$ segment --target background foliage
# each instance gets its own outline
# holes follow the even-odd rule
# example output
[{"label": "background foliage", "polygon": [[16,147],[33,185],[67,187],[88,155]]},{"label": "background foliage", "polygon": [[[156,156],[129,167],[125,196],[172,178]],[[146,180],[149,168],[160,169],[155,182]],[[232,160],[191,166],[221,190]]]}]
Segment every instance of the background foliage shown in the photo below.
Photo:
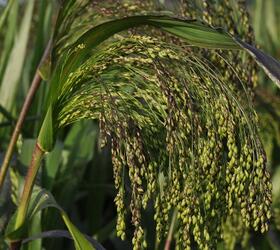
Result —
[{"label": "background foliage", "polygon": [[[132,249],[130,240],[121,241],[116,235],[116,209],[113,201],[116,194],[114,186],[110,148],[100,149],[98,140],[99,128],[95,121],[81,121],[60,131],[58,140],[53,151],[46,158],[37,183],[53,193],[57,202],[67,213],[77,227],[82,231],[93,236],[107,249]],[[183,15],[189,18],[195,17],[203,20],[210,24],[223,27],[253,43],[255,39],[248,23],[252,22],[256,37],[256,42],[263,50],[280,59],[280,32],[279,28],[280,0],[256,0],[247,2],[251,20],[246,20],[239,6],[234,5],[235,1],[178,1],[162,0],[154,2],[150,1],[92,1],[92,5],[83,9],[81,15],[73,16],[74,25],[70,25],[71,20],[60,27],[59,34],[81,34],[85,29],[115,17],[122,17],[130,13],[152,13],[156,10],[177,15]],[[50,37],[59,3],[55,1],[27,1],[23,3],[16,1],[9,1],[11,11],[4,25],[0,19],[0,127],[0,158],[6,147],[14,124],[41,56]],[[273,180],[273,217],[269,232],[264,235],[246,231],[240,224],[240,218],[236,217],[232,222],[225,225],[226,229],[225,241],[219,245],[219,249],[280,249],[280,155],[280,107],[279,90],[274,88],[269,79],[261,72],[257,72],[254,64],[247,64],[243,72],[249,72],[246,82],[252,89],[254,103],[258,113],[261,138],[265,146],[269,167]],[[43,110],[43,104],[47,98],[46,83],[42,82],[26,121],[12,163],[13,167],[5,184],[5,189],[0,198],[0,231],[4,228],[8,218],[15,209],[23,182],[20,176],[25,174],[38,131]],[[31,234],[56,228],[63,228],[63,222],[56,211],[48,209],[34,218],[29,229]],[[71,249],[72,241],[57,239],[35,240],[25,245],[25,249]],[[149,242],[155,242],[155,234],[150,230],[154,222],[149,219],[154,211],[146,210],[144,219]],[[66,38],[62,37],[56,51],[57,55],[64,48]],[[129,31],[133,34],[141,32],[149,35],[149,31],[141,29]],[[133,232],[133,228],[129,228],[129,239]],[[164,36],[163,40],[169,41],[170,36]],[[235,61],[233,53],[230,57]],[[223,8],[218,7],[223,2]],[[4,15],[2,7],[0,14]],[[230,18],[225,18],[227,13]],[[192,2],[187,6],[183,5]]]}]

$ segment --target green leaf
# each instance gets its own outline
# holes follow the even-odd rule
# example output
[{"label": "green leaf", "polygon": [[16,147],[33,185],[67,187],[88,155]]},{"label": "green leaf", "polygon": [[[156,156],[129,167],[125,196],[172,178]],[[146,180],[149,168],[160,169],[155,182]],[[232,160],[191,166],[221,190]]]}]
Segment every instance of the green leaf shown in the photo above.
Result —
[{"label": "green leaf", "polygon": [[26,166],[29,166],[30,162],[31,162],[32,154],[34,147],[36,143],[36,140],[34,139],[25,139],[21,148],[21,152],[20,157],[19,159],[22,164]]},{"label": "green leaf", "polygon": [[[205,48],[216,49],[243,49],[250,54],[265,71],[270,78],[279,86],[280,77],[279,62],[270,56],[237,38],[231,36],[221,29],[215,29],[197,21],[193,20],[183,20],[175,18],[163,16],[133,16],[111,21],[101,24],[89,30],[78,39],[76,43],[73,44],[70,50],[74,51],[68,58],[66,63],[64,65],[61,82],[64,82],[67,78],[70,72],[74,71],[82,63],[89,57],[93,49],[105,40],[118,32],[134,27],[145,25],[154,26],[181,38],[191,45]],[[56,85],[53,87],[59,89]]]},{"label": "green leaf", "polygon": [[61,211],[61,215],[69,231],[72,236],[75,243],[75,246],[77,250],[87,250],[94,249],[87,239],[84,236],[72,223],[67,215],[64,211]]},{"label": "green leaf", "polygon": [[[28,235],[32,235],[40,233],[42,231],[41,220],[42,213],[40,210],[39,212],[34,215],[34,216],[30,221],[28,229]],[[42,249],[42,240],[40,239],[38,239],[31,242],[30,242],[22,247],[22,250],[33,250]]]},{"label": "green leaf", "polygon": [[54,141],[53,121],[53,116],[52,105],[50,105],[48,109],[47,113],[43,122],[41,129],[39,133],[38,139],[38,143],[43,150],[47,152],[50,152],[53,148],[55,139]]},{"label": "green leaf", "polygon": [[237,43],[246,51],[253,57],[258,64],[278,87],[280,88],[280,63],[274,58],[266,54],[260,50],[248,44],[237,38],[234,38]]},{"label": "green leaf", "polygon": [[20,239],[25,235],[28,227],[29,221],[40,211],[46,208],[50,208],[50,207],[58,209],[64,222],[68,229],[74,241],[76,250],[90,250],[94,249],[90,242],[86,239],[84,235],[74,226],[65,212],[56,202],[53,196],[48,191],[40,189],[39,187],[35,187],[33,192],[27,214],[26,220],[23,226],[19,228],[15,229],[15,223],[16,213],[14,214],[7,227],[6,234],[6,238],[11,241],[15,240]]},{"label": "green leaf", "polygon": [[[26,166],[29,166],[32,157],[32,153],[36,143],[36,139],[25,139],[21,147],[20,159],[19,159],[22,164]],[[42,217],[41,211],[38,211],[30,220],[28,228],[28,235],[32,235],[41,232],[42,228],[41,227],[41,215]],[[43,240],[39,239],[38,240],[30,242],[22,247],[22,250],[32,250],[41,249],[42,247],[42,241]],[[18,181],[17,187],[14,188],[15,191],[21,191],[23,187],[24,179],[18,174],[12,172],[11,170],[11,174],[16,175],[14,178],[17,177],[17,183]],[[18,200],[19,200],[21,195],[19,192],[17,201]],[[22,186],[19,184],[22,183]],[[14,185],[16,184],[15,182]]]},{"label": "green leaf", "polygon": [[13,5],[15,1],[16,0],[10,0],[3,12],[0,17],[0,30],[2,30],[2,28],[9,14],[9,12]]},{"label": "green leaf", "polygon": [[87,59],[93,48],[94,48],[102,42],[117,33],[134,27],[145,25],[150,25],[161,29],[186,40],[191,45],[199,46],[204,48],[221,49],[239,49],[239,47],[227,33],[221,30],[217,30],[199,22],[194,20],[184,20],[163,16],[133,16],[119,19],[118,19],[101,24],[89,30],[78,39],[71,47],[71,51],[76,51],[69,58],[64,70],[64,76],[66,76],[84,61]]},{"label": "green leaf", "polygon": [[209,27],[205,24],[203,24],[197,21],[169,19],[167,18],[160,18],[154,17],[156,18],[150,18],[148,24],[155,26],[164,30],[174,35],[182,38],[187,41],[191,45],[205,48],[218,49],[238,49],[238,47],[232,39],[227,33],[220,29],[216,29]]},{"label": "green leaf", "polygon": [[18,1],[14,1],[10,2],[11,6],[8,13],[7,20],[3,23],[5,23],[5,29],[0,29],[1,35],[3,38],[1,51],[0,66],[0,82],[2,81],[4,73],[10,57],[12,49],[14,45],[15,37],[18,29],[18,25],[17,21],[18,19],[19,5]]},{"label": "green leaf", "polygon": [[157,27],[162,29],[177,36],[184,38],[189,44],[205,48],[222,49],[238,49],[238,47],[231,37],[227,33],[220,29],[215,29],[208,26],[207,25],[195,20],[181,20],[181,19],[164,16],[132,16],[107,22],[99,25],[93,28],[88,31],[78,39],[74,46],[78,46],[80,44],[84,44],[86,50],[91,47],[94,46],[94,47],[106,39],[116,33],[130,28],[139,26],[144,25],[149,25]]},{"label": "green leaf", "polygon": [[[266,9],[266,16],[265,14],[266,20],[266,27],[274,44],[279,44],[279,31],[278,33],[279,27],[278,23],[279,19],[279,16],[277,16],[277,8],[276,4],[278,4],[273,0],[267,0],[266,2],[265,0],[266,6],[265,11]],[[279,5],[279,2],[278,3]]]},{"label": "green leaf", "polygon": [[[14,44],[3,78],[2,83],[0,89],[0,104],[4,107],[9,111],[11,110],[14,103],[14,100],[23,65],[24,65],[24,61],[26,52],[29,34],[34,4],[35,0],[28,1],[24,17],[23,18],[19,34],[17,39]],[[0,115],[0,121],[4,118]]]},{"label": "green leaf", "polygon": [[57,142],[54,148],[50,153],[46,155],[45,160],[45,166],[42,171],[43,171],[42,175],[42,179],[43,187],[49,190],[51,190],[53,186],[55,178],[57,174],[59,167],[61,163],[62,157],[63,143],[61,142]]}]

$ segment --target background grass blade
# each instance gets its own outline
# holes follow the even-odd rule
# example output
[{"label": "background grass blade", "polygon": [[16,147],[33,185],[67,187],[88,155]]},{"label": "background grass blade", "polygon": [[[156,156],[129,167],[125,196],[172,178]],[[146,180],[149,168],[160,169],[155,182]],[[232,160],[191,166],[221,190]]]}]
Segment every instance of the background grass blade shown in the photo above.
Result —
[{"label": "background grass blade", "polygon": [[14,5],[15,0],[11,0],[7,5],[0,17],[0,31],[1,31],[6,20],[9,14],[10,8],[11,10],[13,3]]},{"label": "background grass blade", "polygon": [[12,1],[8,4],[11,6],[7,6],[5,10],[8,12],[8,16],[6,17],[6,21],[2,24],[6,24],[0,29],[0,33],[2,40],[2,48],[0,60],[0,85],[3,78],[4,73],[14,44],[16,34],[18,30],[18,24],[17,22],[19,9],[19,5],[18,1]]},{"label": "background grass blade", "polygon": [[[0,89],[0,104],[4,107],[10,112],[12,108],[14,103],[15,94],[18,88],[18,84],[21,74],[26,52],[31,22],[34,4],[35,0],[28,1],[26,9],[22,23],[18,37],[14,44],[3,78],[2,83]],[[3,116],[0,114],[0,121],[3,121]]]}]

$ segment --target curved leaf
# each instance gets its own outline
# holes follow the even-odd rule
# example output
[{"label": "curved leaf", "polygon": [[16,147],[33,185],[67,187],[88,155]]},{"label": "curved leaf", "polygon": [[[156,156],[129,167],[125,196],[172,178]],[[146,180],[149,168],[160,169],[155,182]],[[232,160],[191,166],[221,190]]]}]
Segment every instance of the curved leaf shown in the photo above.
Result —
[{"label": "curved leaf", "polygon": [[79,230],[72,223],[69,218],[65,212],[56,202],[53,196],[48,192],[37,187],[36,187],[32,194],[31,202],[29,206],[26,220],[24,225],[19,228],[15,228],[15,224],[16,212],[10,221],[6,231],[6,238],[11,241],[14,241],[21,238],[25,235],[28,225],[29,220],[38,212],[46,208],[52,207],[59,210],[62,218],[70,233],[74,241],[76,250],[92,250],[95,248],[91,244]]},{"label": "curved leaf", "polygon": [[68,74],[74,70],[86,60],[94,48],[106,39],[119,32],[136,26],[147,25],[154,26],[181,38],[191,45],[211,49],[243,49],[251,55],[260,65],[266,72],[271,79],[278,85],[280,80],[279,66],[279,62],[270,56],[237,38],[233,37],[223,30],[210,27],[196,20],[184,20],[176,18],[164,16],[132,16],[103,23],[89,30],[84,34],[71,46],[69,51],[74,51],[68,56],[66,64],[64,64],[62,76],[63,76],[62,83],[68,76]]},{"label": "curved leaf", "polygon": [[181,20],[181,19],[164,16],[133,16],[119,19],[118,19],[101,24],[89,30],[84,34],[71,46],[71,50],[77,52],[72,54],[69,58],[63,73],[69,73],[84,61],[93,49],[102,42],[117,33],[134,27],[145,25],[150,25],[161,29],[186,40],[191,45],[207,48],[216,49],[239,49],[239,47],[231,37],[226,32],[212,28],[195,20]]},{"label": "curved leaf", "polygon": [[278,87],[280,88],[280,63],[274,58],[269,55],[266,54],[260,50],[244,42],[237,38],[234,38],[237,43],[255,59],[259,66],[263,68],[265,72]]},{"label": "curved leaf", "polygon": [[227,33],[220,29],[215,29],[208,26],[207,25],[195,20],[184,20],[176,18],[165,16],[132,16],[107,22],[99,25],[91,29],[81,36],[78,40],[74,45],[84,44],[86,49],[90,47],[95,46],[107,38],[116,33],[130,28],[139,26],[144,25],[149,25],[157,27],[162,29],[175,35],[184,38],[189,44],[205,48],[220,49],[237,49],[239,48],[233,40]]}]

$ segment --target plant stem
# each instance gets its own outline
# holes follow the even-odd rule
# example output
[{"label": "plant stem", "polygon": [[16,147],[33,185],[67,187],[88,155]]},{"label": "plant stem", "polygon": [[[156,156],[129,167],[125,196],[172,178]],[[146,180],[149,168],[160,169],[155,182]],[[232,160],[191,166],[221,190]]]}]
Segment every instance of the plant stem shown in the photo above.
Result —
[{"label": "plant stem", "polygon": [[16,218],[15,227],[16,229],[20,227],[24,222],[26,217],[27,211],[31,196],[33,187],[34,185],[38,170],[39,169],[41,160],[45,152],[41,149],[38,143],[36,143],[36,144],[33,151],[32,158],[25,180],[25,182],[23,192],[20,201],[18,209],[18,213]]},{"label": "plant stem", "polygon": [[[36,143],[32,154],[32,157],[25,180],[23,192],[20,201],[18,208],[18,212],[16,218],[15,225],[15,229],[16,229],[20,228],[23,224],[26,218],[28,208],[31,197],[32,192],[35,181],[40,165],[40,163],[45,152],[42,150],[38,143]],[[10,244],[10,250],[20,250],[22,240],[20,239],[16,241],[12,241]]]},{"label": "plant stem", "polygon": [[171,240],[172,242],[172,237],[176,221],[177,211],[176,209],[173,213],[171,224],[169,229],[168,236],[166,240],[164,250],[170,250]]},{"label": "plant stem", "polygon": [[39,71],[39,69],[41,65],[46,59],[49,54],[51,46],[51,41],[50,39],[38,66],[32,82],[22,108],[11,138],[1,167],[0,170],[0,193],[2,188],[12,156],[15,146],[21,130],[23,124],[28,111],[31,105],[34,96],[40,84],[42,78],[41,77]]}]

